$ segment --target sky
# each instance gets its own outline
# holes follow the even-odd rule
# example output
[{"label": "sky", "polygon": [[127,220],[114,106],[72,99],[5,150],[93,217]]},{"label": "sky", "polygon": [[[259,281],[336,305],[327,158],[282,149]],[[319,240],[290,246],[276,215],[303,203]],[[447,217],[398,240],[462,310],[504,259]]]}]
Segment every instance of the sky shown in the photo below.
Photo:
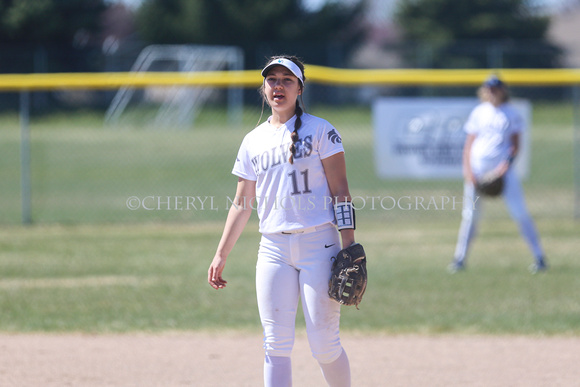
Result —
[{"label": "sky", "polygon": [[[303,3],[304,1],[306,7],[311,10],[316,10],[321,8],[322,6],[327,0],[303,0]],[[108,0],[112,3],[118,2],[119,3],[123,3],[131,7],[136,7],[143,1],[141,0]]]},{"label": "sky", "polygon": [[[543,6],[549,6],[555,8],[556,10],[560,10],[566,7],[567,4],[573,3],[579,0],[528,0],[530,4],[542,7]],[[302,0],[305,6],[310,10],[315,11],[321,8],[328,0]],[[401,0],[370,0],[375,2],[375,8],[378,6],[384,8],[387,4],[389,9],[392,9],[395,2]],[[144,0],[108,0],[109,2],[114,3],[116,2],[123,3],[131,7],[136,7]],[[353,1],[351,0],[337,0],[340,1]]]}]

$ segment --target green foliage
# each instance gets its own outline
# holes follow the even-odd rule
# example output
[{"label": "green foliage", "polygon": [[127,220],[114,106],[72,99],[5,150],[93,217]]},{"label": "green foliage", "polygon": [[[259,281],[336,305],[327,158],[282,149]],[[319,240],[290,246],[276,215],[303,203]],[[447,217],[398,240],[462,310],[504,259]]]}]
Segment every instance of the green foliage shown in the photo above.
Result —
[{"label": "green foliage", "polygon": [[548,42],[547,33],[550,21],[548,17],[531,14],[527,8],[525,0],[475,0],[471,1],[439,0],[414,0],[400,2],[395,16],[406,40],[412,42],[421,42],[433,48],[433,67],[476,67],[485,68],[489,66],[484,55],[470,61],[466,60],[467,54],[471,51],[470,57],[474,58],[473,53],[478,51],[472,47],[478,43],[485,54],[486,50],[516,51],[523,46],[532,47],[537,55],[529,56],[505,56],[499,67],[530,68],[557,67],[560,49]]},{"label": "green foliage", "polygon": [[423,39],[428,36],[434,39],[454,40],[467,39],[544,39],[550,20],[546,17],[534,16],[525,12],[525,0],[479,0],[460,2],[449,0],[418,0],[414,1],[402,2],[396,14],[400,24],[404,29],[406,39]]},{"label": "green foliage", "polygon": [[233,45],[252,48],[257,42],[272,41],[299,42],[323,42],[332,43],[340,40],[347,46],[352,44],[360,38],[360,30],[356,28],[355,23],[362,12],[362,1],[351,6],[330,2],[318,12],[309,12],[302,8],[300,0],[281,0],[275,1],[247,0],[146,0],[139,9],[137,15],[137,28],[144,39],[153,43],[178,44],[210,44]]},{"label": "green foliage", "polygon": [[18,43],[64,43],[69,44],[73,41],[74,35],[80,31],[88,33],[96,31],[99,26],[100,13],[105,10],[106,6],[103,0],[0,0],[0,41]]}]

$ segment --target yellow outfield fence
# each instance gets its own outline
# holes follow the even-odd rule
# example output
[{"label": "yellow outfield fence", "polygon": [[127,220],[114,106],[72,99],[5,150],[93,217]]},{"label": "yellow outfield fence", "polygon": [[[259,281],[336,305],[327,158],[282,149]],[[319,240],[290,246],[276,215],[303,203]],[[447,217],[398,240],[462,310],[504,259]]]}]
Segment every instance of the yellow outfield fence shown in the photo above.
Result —
[{"label": "yellow outfield fence", "polygon": [[[182,211],[170,209],[167,197],[225,198],[232,190],[223,171],[231,170],[230,156],[235,154],[245,133],[221,129],[244,126],[251,129],[260,114],[259,107],[243,106],[242,88],[258,88],[263,81],[259,69],[236,71],[57,73],[0,74],[0,93],[18,93],[20,136],[11,130],[0,130],[0,154],[4,155],[0,169],[0,190],[3,199],[0,203],[0,224],[44,222],[94,222],[221,219],[222,214],[211,211]],[[371,104],[381,92],[380,87],[422,87],[442,88],[477,87],[492,73],[498,75],[511,86],[570,89],[563,107],[542,107],[550,98],[543,95],[538,104],[542,120],[534,122],[535,159],[534,174],[526,183],[530,188],[529,203],[535,215],[551,218],[565,218],[573,214],[580,220],[580,69],[344,69],[307,65],[305,73],[310,84],[336,87],[331,93],[324,89],[315,97],[326,116],[339,123],[342,133],[350,137],[349,146],[356,151],[349,153],[355,169],[353,185],[366,195],[397,195],[419,199],[426,195],[461,195],[462,182],[424,179],[385,179],[376,175],[375,142]],[[123,109],[132,102],[126,95],[136,92],[135,102],[127,114],[128,128],[151,128],[155,130],[104,130],[100,120],[76,121],[83,118],[82,107],[103,96],[99,93],[85,93],[86,90],[120,90],[112,100]],[[44,119],[45,110],[30,123],[31,111],[42,106],[44,91],[56,91],[55,97],[74,102],[73,106],[82,108],[67,110],[65,121],[55,124]],[[212,87],[227,91],[227,97],[201,114],[203,101],[194,107],[193,102]],[[129,206],[135,198],[142,200],[158,198],[165,207],[163,211],[136,210]],[[193,121],[181,126],[169,120],[163,121],[167,116],[187,118],[197,113],[195,131],[167,130],[174,128],[193,128]],[[377,213],[367,210],[366,216],[402,219],[414,215],[410,212]],[[349,98],[358,98],[353,105],[331,103],[347,93]],[[562,116],[572,100],[573,116]],[[421,214],[440,219],[445,212]],[[448,95],[467,90],[446,90],[442,94]],[[446,211],[445,216],[458,216],[452,211]],[[103,116],[105,124],[109,115],[110,108]],[[80,130],[64,130],[68,125]],[[169,105],[176,100],[184,105]],[[408,137],[415,142],[420,137]]]},{"label": "yellow outfield fence", "polygon": [[[496,74],[513,86],[567,86],[580,84],[580,69],[408,69],[341,69],[311,65],[307,65],[305,73],[310,82],[332,85],[350,86],[373,85],[424,86],[428,85],[451,86],[473,86],[481,84],[491,73]],[[114,89],[122,87],[132,87],[139,88],[153,86],[181,85],[223,87],[258,87],[262,80],[259,70],[244,70],[240,71],[162,72],[117,72],[95,73],[46,73],[24,74],[0,74],[0,91],[11,91],[28,90],[32,91],[58,89]]]}]

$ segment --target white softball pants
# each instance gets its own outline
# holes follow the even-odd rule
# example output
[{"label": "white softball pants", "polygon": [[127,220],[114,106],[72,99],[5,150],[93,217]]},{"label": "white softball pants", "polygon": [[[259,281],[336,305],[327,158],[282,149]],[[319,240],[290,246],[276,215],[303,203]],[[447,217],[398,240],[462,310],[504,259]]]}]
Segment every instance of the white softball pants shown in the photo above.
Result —
[{"label": "white softball pants", "polygon": [[[533,220],[529,214],[526,207],[523,191],[519,180],[514,170],[511,167],[506,174],[504,180],[504,189],[502,195],[509,213],[512,218],[518,225],[521,234],[527,243],[537,261],[544,256],[544,253]],[[473,184],[466,181],[464,185],[464,191],[462,217],[454,258],[458,262],[462,262],[466,259],[470,245],[477,232],[477,226],[482,208],[482,203],[483,197],[477,197],[477,193]]]},{"label": "white softball pants", "polygon": [[295,322],[299,299],[301,299],[306,326],[307,335],[312,355],[322,364],[332,363],[340,357],[343,351],[339,336],[340,304],[328,297],[328,285],[332,263],[330,258],[340,250],[340,240],[338,232],[333,225],[327,224],[310,233],[284,234],[263,234],[261,239],[256,270],[256,285],[259,313],[264,332],[264,347],[267,356],[278,357],[290,357],[295,338]]}]

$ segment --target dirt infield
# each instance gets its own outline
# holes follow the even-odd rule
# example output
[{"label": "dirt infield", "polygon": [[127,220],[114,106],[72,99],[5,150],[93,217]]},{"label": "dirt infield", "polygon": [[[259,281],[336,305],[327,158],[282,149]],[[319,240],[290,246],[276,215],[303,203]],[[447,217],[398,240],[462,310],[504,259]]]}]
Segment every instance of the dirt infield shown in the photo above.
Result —
[{"label": "dirt infield", "polygon": [[[262,386],[262,353],[260,337],[231,333],[220,335],[196,333],[175,333],[155,335],[84,335],[0,334],[0,386],[36,387],[91,386]],[[343,342],[351,361],[353,386],[580,386],[580,338],[559,337],[553,338],[466,336],[362,336],[343,334]],[[299,335],[293,355],[294,387],[325,385],[315,360],[311,356],[304,335]]]}]

